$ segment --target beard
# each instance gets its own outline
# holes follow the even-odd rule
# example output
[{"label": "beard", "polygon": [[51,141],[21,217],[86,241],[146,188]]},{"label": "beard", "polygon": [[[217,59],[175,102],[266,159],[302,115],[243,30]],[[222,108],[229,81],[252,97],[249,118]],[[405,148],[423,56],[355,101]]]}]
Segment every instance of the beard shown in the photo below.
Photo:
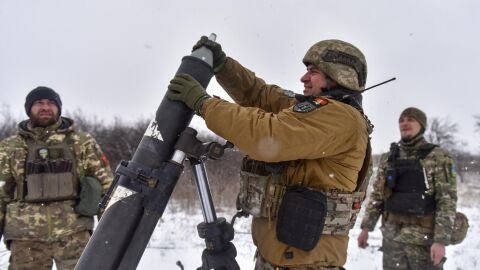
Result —
[{"label": "beard", "polygon": [[36,127],[47,127],[54,124],[58,121],[59,116],[58,113],[55,113],[51,111],[41,111],[37,114],[31,113],[30,119],[33,126]]}]

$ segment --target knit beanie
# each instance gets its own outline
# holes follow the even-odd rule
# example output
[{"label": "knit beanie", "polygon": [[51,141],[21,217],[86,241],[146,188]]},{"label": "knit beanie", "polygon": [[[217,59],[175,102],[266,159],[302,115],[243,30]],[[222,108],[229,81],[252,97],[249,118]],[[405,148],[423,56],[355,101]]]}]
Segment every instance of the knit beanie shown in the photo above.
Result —
[{"label": "knit beanie", "polygon": [[61,115],[62,103],[59,95],[52,89],[44,86],[40,86],[30,91],[26,97],[25,104],[25,110],[27,115],[30,116],[30,111],[32,106],[35,101],[43,99],[46,99],[54,101],[58,107],[59,115]]},{"label": "knit beanie", "polygon": [[402,111],[402,112],[399,118],[406,117],[411,117],[417,120],[420,124],[422,128],[422,130],[425,130],[427,125],[427,118],[425,113],[419,109],[414,107],[409,107]]}]

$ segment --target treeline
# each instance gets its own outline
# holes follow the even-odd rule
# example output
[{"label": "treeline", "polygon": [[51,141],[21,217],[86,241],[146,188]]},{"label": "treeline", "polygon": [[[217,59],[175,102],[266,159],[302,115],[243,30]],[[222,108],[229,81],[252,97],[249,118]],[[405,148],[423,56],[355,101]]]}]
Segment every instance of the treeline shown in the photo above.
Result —
[{"label": "treeline", "polygon": [[[73,119],[77,129],[90,133],[96,140],[106,155],[114,172],[121,160],[130,160],[133,156],[138,145],[151,119],[139,119],[131,123],[127,123],[119,118],[115,118],[109,124],[95,116],[89,116],[81,110],[70,112],[66,111],[65,116]],[[229,149],[225,153],[221,160],[209,160],[204,163],[206,167],[213,199],[216,206],[231,208],[235,206],[235,200],[239,185],[239,167],[244,154],[236,149]],[[171,199],[174,201],[174,205],[183,209],[192,210],[199,209],[198,195],[189,163],[185,162],[185,169],[176,186]],[[15,134],[19,120],[14,118],[11,114],[7,105],[0,107],[0,140]],[[209,134],[199,132],[198,139],[204,142],[219,141],[219,138],[216,138]]]},{"label": "treeline", "polygon": [[[121,160],[130,160],[134,153],[151,119],[139,119],[132,123],[127,123],[116,117],[112,122],[108,123],[94,116],[90,117],[80,110],[65,114],[73,119],[77,128],[93,135],[109,159],[113,171]],[[239,149],[227,150],[224,157],[220,160],[212,160],[206,162],[207,171],[214,201],[217,206],[231,207],[235,206],[235,200],[239,185],[239,167],[243,154]],[[432,118],[425,135],[428,140],[449,150],[454,156],[457,162],[457,169],[462,179],[466,179],[467,174],[480,174],[480,157],[462,150],[464,146],[458,138],[458,125],[447,119]],[[176,205],[185,209],[198,209],[198,202],[196,190],[188,162],[185,162],[186,166],[172,197]],[[0,140],[15,133],[18,120],[13,118],[7,106],[2,106],[0,110]],[[199,132],[199,139],[205,142],[218,140],[218,138],[213,138]],[[480,132],[480,116],[476,116],[476,127]]]}]

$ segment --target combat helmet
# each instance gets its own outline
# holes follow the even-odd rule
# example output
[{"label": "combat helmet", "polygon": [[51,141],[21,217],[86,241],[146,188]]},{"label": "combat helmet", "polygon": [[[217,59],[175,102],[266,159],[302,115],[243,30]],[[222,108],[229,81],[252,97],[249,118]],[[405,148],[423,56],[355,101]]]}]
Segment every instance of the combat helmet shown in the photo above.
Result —
[{"label": "combat helmet", "polygon": [[307,52],[302,62],[306,65],[311,64],[323,71],[328,76],[342,86],[351,90],[359,91],[364,90],[367,76],[367,65],[366,60],[362,52],[352,44],[339,40],[332,39],[321,41],[313,45]]}]

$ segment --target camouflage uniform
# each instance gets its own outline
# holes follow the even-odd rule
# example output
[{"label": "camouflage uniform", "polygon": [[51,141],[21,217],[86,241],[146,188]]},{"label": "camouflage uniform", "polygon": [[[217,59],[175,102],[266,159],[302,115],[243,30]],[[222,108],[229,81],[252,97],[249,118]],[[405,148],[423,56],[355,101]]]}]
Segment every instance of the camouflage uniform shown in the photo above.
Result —
[{"label": "camouflage uniform", "polygon": [[29,120],[24,121],[19,124],[17,134],[0,142],[0,226],[3,230],[4,239],[11,250],[11,260],[10,269],[51,269],[51,259],[54,258],[58,269],[73,269],[84,247],[93,228],[93,218],[77,214],[74,210],[76,200],[63,200],[40,203],[26,202],[21,198],[16,198],[16,185],[25,179],[25,166],[28,153],[28,142],[39,141],[51,146],[70,140],[69,148],[73,150],[75,158],[76,176],[90,176],[99,180],[105,192],[112,182],[112,174],[106,158],[95,141],[89,134],[75,131],[73,121],[62,116],[57,123],[46,128],[32,127]]},{"label": "camouflage uniform", "polygon": [[[382,215],[382,224],[381,229],[383,236],[382,250],[383,254],[383,269],[434,269],[430,257],[430,247],[434,242],[445,245],[449,245],[455,217],[457,196],[456,187],[456,176],[454,168],[454,161],[446,151],[439,147],[435,147],[421,162],[427,178],[428,188],[424,195],[432,195],[435,202],[435,208],[434,213],[422,216],[395,213],[385,210],[385,202],[392,195],[392,190],[386,184],[386,178],[388,163],[388,153],[381,156],[379,168],[377,174],[377,178],[373,186],[373,190],[361,224],[361,228],[373,231],[378,219]],[[400,142],[399,159],[416,159],[419,154],[419,149],[428,144],[422,135],[408,142]]]}]

